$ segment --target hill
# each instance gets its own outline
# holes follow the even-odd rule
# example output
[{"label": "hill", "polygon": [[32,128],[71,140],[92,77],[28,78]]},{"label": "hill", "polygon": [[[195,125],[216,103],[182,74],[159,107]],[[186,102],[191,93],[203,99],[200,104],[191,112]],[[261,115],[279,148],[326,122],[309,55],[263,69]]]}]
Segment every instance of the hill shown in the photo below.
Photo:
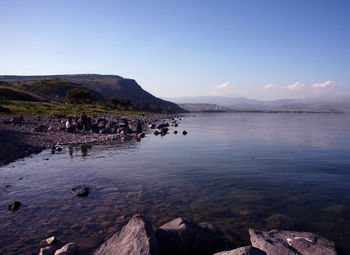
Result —
[{"label": "hill", "polygon": [[[75,75],[59,75],[37,76],[0,76],[0,80],[9,82],[26,83],[36,82],[37,83],[44,80],[59,80],[66,83],[66,86],[83,86],[106,98],[110,96],[113,96],[120,99],[125,98],[129,99],[133,102],[145,103],[159,106],[165,109],[169,112],[176,113],[187,112],[174,103],[160,99],[154,96],[141,88],[141,87],[135,80],[123,78],[119,76],[113,75],[83,74],[77,74]],[[37,89],[40,93],[46,90]],[[57,94],[61,90],[55,90]]]},{"label": "hill", "polygon": [[[208,105],[213,109],[220,109],[219,111],[240,111],[263,112],[318,112],[341,113],[350,113],[350,98],[345,96],[340,97],[318,98],[288,99],[269,101],[258,100],[243,98],[242,97],[236,98],[212,96],[201,97],[191,97],[175,98],[170,99],[186,109],[193,111],[208,111]],[[218,108],[218,107],[222,107],[222,109]]]},{"label": "hill", "polygon": [[105,97],[96,91],[85,88],[80,84],[69,81],[62,80],[55,78],[50,78],[42,80],[21,82],[0,82],[5,89],[5,86],[8,90],[12,90],[22,94],[30,95],[36,99],[34,100],[27,99],[13,98],[7,98],[11,100],[36,101],[57,102],[64,103],[66,100],[66,93],[70,90],[76,88],[83,88],[89,90],[89,91],[94,99],[94,101],[105,100]]},{"label": "hill", "polygon": [[195,104],[186,103],[184,104],[179,104],[180,107],[191,112],[225,112],[230,111],[230,109],[222,106],[219,106],[215,104],[199,104],[201,103]]}]

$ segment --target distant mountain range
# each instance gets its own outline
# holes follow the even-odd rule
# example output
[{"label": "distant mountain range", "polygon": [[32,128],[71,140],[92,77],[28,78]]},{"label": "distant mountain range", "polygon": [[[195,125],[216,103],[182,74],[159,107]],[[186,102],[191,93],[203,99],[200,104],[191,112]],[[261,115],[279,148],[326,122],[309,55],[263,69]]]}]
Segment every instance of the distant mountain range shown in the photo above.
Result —
[{"label": "distant mountain range", "polygon": [[[29,93],[38,99],[43,98],[64,97],[67,90],[76,87],[84,87],[92,91],[97,99],[112,96],[120,99],[125,98],[129,99],[133,102],[138,102],[147,103],[160,106],[169,112],[176,113],[187,112],[176,104],[156,97],[144,90],[135,80],[123,78],[119,76],[113,75],[85,74],[77,74],[73,75],[54,75],[32,76],[18,76],[0,75],[0,81],[8,82],[12,84],[15,82],[26,83],[23,87],[20,85],[16,87],[6,86],[4,87],[4,83],[2,87],[7,89],[14,89],[19,93]],[[55,79],[60,81],[53,84],[47,84],[44,82],[39,82],[48,79]]]},{"label": "distant mountain range", "polygon": [[198,97],[193,97],[171,98],[170,100],[176,103],[181,107],[192,112],[211,111],[216,111],[220,112],[225,111],[243,111],[266,112],[326,112],[341,113],[345,112],[350,113],[350,97],[319,98],[288,99],[269,101],[257,100],[240,97],[235,98],[214,96],[200,96]]}]

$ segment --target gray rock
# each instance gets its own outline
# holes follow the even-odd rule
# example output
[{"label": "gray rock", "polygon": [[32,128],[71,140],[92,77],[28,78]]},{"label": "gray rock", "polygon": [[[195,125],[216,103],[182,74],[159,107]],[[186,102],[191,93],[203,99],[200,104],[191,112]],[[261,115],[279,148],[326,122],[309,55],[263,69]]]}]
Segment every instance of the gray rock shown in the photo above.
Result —
[{"label": "gray rock", "polygon": [[116,233],[99,248],[93,255],[110,255],[114,254],[123,255],[155,255],[159,254],[158,242],[154,235],[151,225],[141,218],[132,218],[129,222],[121,231]]},{"label": "gray rock", "polygon": [[294,254],[303,255],[333,255],[337,254],[334,248],[334,243],[316,234],[308,232],[299,232],[278,230],[274,230],[267,232],[260,231],[252,229],[249,229],[250,239],[253,247],[259,248],[265,252],[269,255],[278,255],[282,254],[289,255],[296,255]]},{"label": "gray rock", "polygon": [[89,192],[89,188],[83,185],[78,185],[80,186],[77,186],[71,189],[71,193],[75,195],[76,196],[84,197],[88,196]]},{"label": "gray rock", "polygon": [[48,246],[40,248],[39,255],[54,255],[54,251],[55,252],[53,248],[54,247]]},{"label": "gray rock", "polygon": [[257,248],[250,246],[244,246],[246,247],[242,247],[234,249],[229,251],[225,251],[213,254],[216,255],[265,255],[267,254],[263,251]]},{"label": "gray rock", "polygon": [[78,250],[78,246],[74,243],[69,243],[67,244],[61,248],[57,250],[56,249],[55,255],[72,255],[76,254]]},{"label": "gray rock", "polygon": [[163,225],[157,230],[156,235],[158,239],[160,247],[161,254],[175,254],[179,255],[182,254],[186,255],[191,254],[199,254],[203,255],[208,254],[212,254],[223,246],[223,241],[219,233],[210,225],[210,228],[207,224],[203,227],[195,223],[188,219],[184,218],[177,218]]}]

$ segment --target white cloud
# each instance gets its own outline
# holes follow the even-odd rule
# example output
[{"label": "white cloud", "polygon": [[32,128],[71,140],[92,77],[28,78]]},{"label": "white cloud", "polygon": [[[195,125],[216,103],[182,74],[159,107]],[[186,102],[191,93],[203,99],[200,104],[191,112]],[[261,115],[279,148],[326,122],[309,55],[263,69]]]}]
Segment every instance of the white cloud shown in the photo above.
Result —
[{"label": "white cloud", "polygon": [[226,89],[232,87],[234,87],[228,82],[226,82],[222,84],[217,86],[214,86],[214,89],[219,89],[217,90]]},{"label": "white cloud", "polygon": [[266,85],[262,88],[265,89],[270,89],[278,87],[277,86],[277,85],[273,83],[270,83]]},{"label": "white cloud", "polygon": [[211,88],[211,94],[215,95],[216,96],[234,96],[235,94],[235,87],[229,82],[225,82],[225,83],[215,86]]},{"label": "white cloud", "polygon": [[335,89],[336,83],[335,81],[328,81],[318,84],[305,84],[301,82],[296,82],[290,85],[284,84],[270,83],[260,87],[254,86],[234,86],[232,83],[228,82],[215,86],[210,89],[210,94],[215,96],[238,97],[243,97],[255,99],[275,100],[279,99],[315,97],[327,97],[336,95],[339,91]]},{"label": "white cloud", "polygon": [[296,82],[296,83],[289,85],[284,88],[288,88],[286,89],[294,91],[302,89],[305,85],[299,82]]},{"label": "white cloud", "polygon": [[336,82],[334,81],[329,80],[323,83],[316,83],[312,85],[312,88],[317,88],[315,89],[322,88],[331,88],[336,86]]}]

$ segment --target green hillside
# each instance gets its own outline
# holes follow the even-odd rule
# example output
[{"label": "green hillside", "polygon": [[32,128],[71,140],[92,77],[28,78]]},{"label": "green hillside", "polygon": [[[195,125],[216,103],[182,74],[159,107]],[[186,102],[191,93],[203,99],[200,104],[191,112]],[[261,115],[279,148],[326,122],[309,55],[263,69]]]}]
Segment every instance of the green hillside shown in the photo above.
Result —
[{"label": "green hillside", "polygon": [[[61,87],[54,88],[45,86],[45,81],[49,82],[50,80],[61,81],[60,85],[65,87],[74,86],[83,86],[105,97],[106,98],[112,96],[121,99],[128,99],[135,103],[139,103],[157,106],[165,111],[175,113],[186,112],[186,110],[171,102],[163,100],[154,96],[141,88],[141,87],[135,80],[123,78],[119,76],[113,75],[83,74],[78,74],[76,75],[61,75],[39,76],[0,76],[0,80],[18,83],[25,83],[23,90],[34,92],[43,95],[48,88],[50,91],[51,99],[55,94],[62,95],[61,91]],[[31,87],[32,82],[37,85],[39,84],[42,88]],[[41,81],[44,85],[40,85]]]},{"label": "green hillside", "polygon": [[[61,102],[62,103],[66,101],[66,93],[71,89],[84,87],[77,83],[69,81],[61,80],[54,78],[45,79],[36,81],[17,82],[7,82],[7,84],[3,84],[3,86],[7,86],[9,88],[20,90],[24,93],[30,93],[42,98],[45,101]],[[105,97],[99,93],[93,90],[89,90],[95,100],[105,100]],[[37,100],[24,100],[27,101],[39,101]]]}]

